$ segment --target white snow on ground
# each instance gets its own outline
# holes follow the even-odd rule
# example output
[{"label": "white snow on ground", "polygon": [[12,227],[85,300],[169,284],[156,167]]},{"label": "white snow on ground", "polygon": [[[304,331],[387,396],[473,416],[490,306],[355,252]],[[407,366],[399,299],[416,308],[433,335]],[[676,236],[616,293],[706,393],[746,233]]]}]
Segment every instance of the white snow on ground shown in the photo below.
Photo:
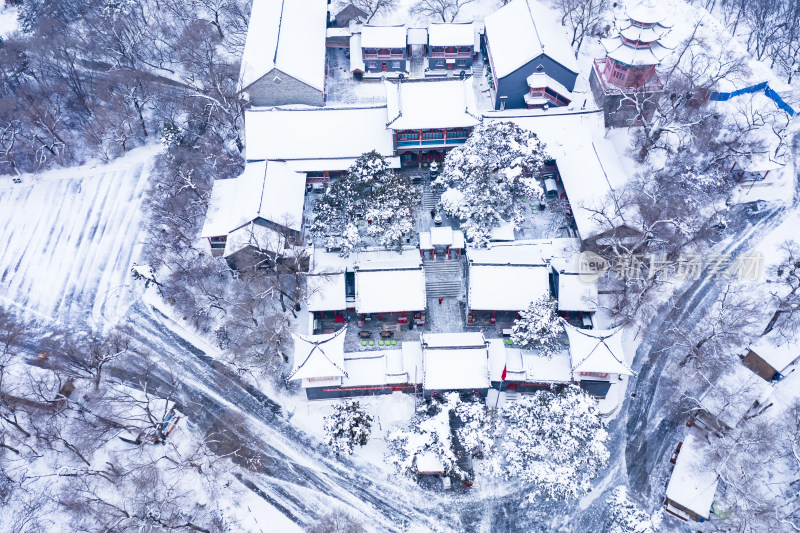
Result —
[{"label": "white snow on ground", "polygon": [[0,11],[0,37],[5,37],[19,29],[18,15],[19,9],[15,7],[4,5]]},{"label": "white snow on ground", "polygon": [[137,149],[109,166],[87,166],[19,176],[21,183],[13,183],[11,177],[0,177],[0,240],[3,252],[0,258],[0,302],[20,307],[43,318],[71,323],[73,318],[83,322],[88,315],[95,324],[117,321],[130,301],[130,270],[140,252],[142,212],[141,205],[156,147]]}]

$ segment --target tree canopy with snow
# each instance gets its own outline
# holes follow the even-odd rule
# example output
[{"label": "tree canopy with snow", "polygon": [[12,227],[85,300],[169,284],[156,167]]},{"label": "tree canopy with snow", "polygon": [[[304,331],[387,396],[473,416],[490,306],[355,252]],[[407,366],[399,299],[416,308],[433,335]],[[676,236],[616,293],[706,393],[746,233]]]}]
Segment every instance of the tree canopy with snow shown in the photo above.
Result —
[{"label": "tree canopy with snow", "polygon": [[576,499],[587,493],[591,488],[592,481],[608,463],[609,453],[606,447],[608,436],[595,399],[576,386],[571,386],[558,393],[540,391],[503,406],[500,412],[502,419],[499,431],[502,438],[500,471],[509,479],[515,478],[531,486],[526,496],[532,502],[540,498],[560,500]]},{"label": "tree canopy with snow", "polygon": [[351,455],[357,446],[365,446],[369,440],[373,419],[373,417],[356,401],[337,404],[333,406],[333,413],[325,417],[325,424],[326,442],[334,451],[338,455]]},{"label": "tree canopy with snow", "polygon": [[419,464],[421,456],[435,457],[441,464],[445,474],[464,479],[468,476],[459,466],[453,448],[450,423],[451,412],[460,403],[459,394],[450,392],[440,400],[432,399],[428,404],[421,406],[406,428],[394,428],[387,436],[388,453],[386,459],[402,473],[412,476],[420,472]]},{"label": "tree canopy with snow", "polygon": [[519,318],[515,320],[512,332],[512,339],[523,349],[535,350],[542,356],[551,357],[561,350],[564,331],[563,324],[557,313],[557,301],[547,296],[543,296],[530,304],[528,308],[520,312]]},{"label": "tree canopy with snow", "polygon": [[612,523],[609,533],[656,533],[659,529],[661,518],[660,514],[649,515],[634,502],[629,499],[627,489],[623,484],[614,488],[607,501]]},{"label": "tree canopy with snow", "polygon": [[310,229],[311,234],[317,237],[324,238],[328,247],[341,249],[345,255],[360,245],[367,236],[386,248],[401,245],[413,231],[412,206],[418,197],[408,178],[394,172],[386,160],[376,151],[361,155],[342,178],[332,182],[315,206],[315,220]]},{"label": "tree canopy with snow", "polygon": [[440,204],[447,214],[460,219],[468,240],[476,246],[486,246],[492,229],[505,222],[512,222],[518,228],[524,217],[524,205],[520,200],[540,199],[544,197],[544,190],[537,176],[548,157],[544,145],[534,132],[522,128],[511,122],[496,121],[478,125],[464,145],[455,148],[447,154],[442,173],[434,184],[445,187]]}]

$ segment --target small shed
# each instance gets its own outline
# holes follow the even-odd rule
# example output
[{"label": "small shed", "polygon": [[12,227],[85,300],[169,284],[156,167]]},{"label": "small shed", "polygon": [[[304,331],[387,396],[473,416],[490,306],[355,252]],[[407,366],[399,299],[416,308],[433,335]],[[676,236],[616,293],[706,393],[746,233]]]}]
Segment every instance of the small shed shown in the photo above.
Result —
[{"label": "small shed", "polygon": [[681,444],[676,460],[666,491],[666,511],[671,514],[683,520],[703,521],[709,518],[718,482],[718,475],[705,458],[702,449],[702,442],[693,433],[689,433]]},{"label": "small shed", "polygon": [[748,347],[742,359],[745,366],[746,366],[765,380],[778,380],[782,378],[785,370],[800,358],[800,336],[792,331],[784,331],[784,328],[776,327]]},{"label": "small shed", "polygon": [[746,416],[748,412],[760,405],[772,393],[772,388],[761,378],[742,365],[734,363],[728,371],[717,379],[714,384],[699,398],[699,408],[692,420],[697,426],[714,430],[723,430],[735,427]]}]

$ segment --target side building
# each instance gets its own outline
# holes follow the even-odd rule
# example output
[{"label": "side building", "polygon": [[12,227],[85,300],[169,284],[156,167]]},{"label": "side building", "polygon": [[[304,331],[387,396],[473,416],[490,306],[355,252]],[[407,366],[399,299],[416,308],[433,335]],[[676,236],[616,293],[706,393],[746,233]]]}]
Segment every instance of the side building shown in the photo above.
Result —
[{"label": "side building", "polygon": [[471,73],[475,49],[475,32],[473,22],[467,23],[431,23],[427,31],[428,45],[426,50],[427,63],[426,76],[448,75],[450,73],[457,73],[464,72]]},{"label": "side building", "polygon": [[302,245],[304,224],[303,210],[306,184],[306,175],[291,170],[285,163],[277,161],[261,161],[246,164],[243,174],[234,179],[218,180],[214,183],[201,237],[207,239],[213,256],[224,256],[233,269],[246,269],[269,265],[272,261],[289,253],[293,247]]},{"label": "side building", "polygon": [[274,106],[292,104],[304,104],[314,106],[323,106],[325,101],[325,79],[327,5],[325,0],[306,0],[302,2],[287,0],[253,0],[247,36],[241,62],[238,90],[248,96],[251,104],[258,106]]},{"label": "side building", "polygon": [[377,77],[391,77],[408,76],[409,71],[408,67],[407,30],[405,25],[384,26],[362,25],[360,43],[364,68],[364,78]]},{"label": "side building", "polygon": [[626,9],[627,20],[621,21],[621,31],[615,36],[601,41],[606,51],[606,57],[594,61],[590,77],[590,86],[597,105],[604,111],[606,126],[627,127],[650,119],[655,111],[655,106],[652,102],[653,95],[662,91],[663,87],[656,72],[656,67],[672,51],[660,41],[670,27],[666,21],[666,12],[650,0]]},{"label": "side building", "polygon": [[415,167],[434,162],[442,162],[447,151],[465,142],[475,126],[482,120],[477,108],[471,77],[460,79],[436,80],[412,80],[393,82],[385,81],[387,104],[387,127],[391,132],[394,148],[403,167]]},{"label": "side building", "polygon": [[[574,89],[578,73],[578,68],[571,46],[562,32],[562,27],[548,18],[551,12],[535,0],[513,0],[485,19],[485,45],[491,69],[490,86],[495,110],[529,108],[529,102],[543,107],[545,102],[530,99],[541,94],[554,106],[567,105],[572,99],[571,93]],[[531,78],[533,74],[542,75]]]}]

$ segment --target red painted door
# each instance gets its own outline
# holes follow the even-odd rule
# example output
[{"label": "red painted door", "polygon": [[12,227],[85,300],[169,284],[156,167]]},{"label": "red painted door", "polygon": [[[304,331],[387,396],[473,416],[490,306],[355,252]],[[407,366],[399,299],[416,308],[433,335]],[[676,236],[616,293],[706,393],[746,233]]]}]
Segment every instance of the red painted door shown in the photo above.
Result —
[{"label": "red painted door", "polygon": [[387,63],[383,62],[382,65],[382,72],[387,72]]}]

